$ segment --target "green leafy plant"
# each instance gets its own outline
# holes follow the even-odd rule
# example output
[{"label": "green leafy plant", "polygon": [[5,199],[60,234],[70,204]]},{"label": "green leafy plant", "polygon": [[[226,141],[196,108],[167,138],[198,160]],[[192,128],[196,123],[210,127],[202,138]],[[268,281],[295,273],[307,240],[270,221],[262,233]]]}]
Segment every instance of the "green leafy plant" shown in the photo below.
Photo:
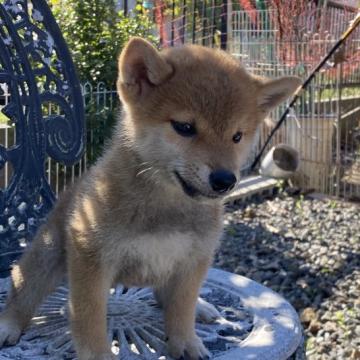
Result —
[{"label": "green leafy plant", "polygon": [[117,119],[117,110],[108,107],[104,107],[100,109],[96,108],[95,103],[91,103],[87,105],[87,157],[88,165],[92,165],[102,154],[107,142],[110,138],[113,130],[115,126]]},{"label": "green leafy plant", "polygon": [[71,52],[79,74],[81,82],[89,81],[95,83],[102,81],[108,86],[114,86],[117,75],[117,59],[121,50],[130,37],[135,36],[140,36],[147,39],[156,44],[157,40],[154,30],[154,24],[147,15],[135,9],[131,16],[125,16],[123,12],[116,11],[116,4],[114,0],[89,0],[85,1],[71,0],[52,0],[53,11]]},{"label": "green leafy plant", "polygon": [[286,185],[286,181],[284,180],[278,180],[276,184],[276,186],[278,190],[278,191],[280,194],[283,193]]},{"label": "green leafy plant", "polygon": [[[77,69],[79,78],[82,83],[89,82],[96,88],[96,84],[102,82],[105,88],[114,89],[116,81],[118,56],[124,46],[132,36],[139,36],[147,39],[154,44],[158,44],[154,23],[141,6],[137,6],[127,17],[123,12],[117,11],[115,0],[88,0],[84,1],[74,0],[50,0],[53,12],[55,16],[70,50]],[[116,121],[118,109],[97,104],[95,99],[86,99],[87,155],[88,166],[94,163],[101,154],[108,138],[109,138]]]},{"label": "green leafy plant", "polygon": [[342,329],[346,330],[346,310],[339,310],[335,312],[334,316],[337,323]]},{"label": "green leafy plant", "polygon": [[304,197],[305,196],[301,195],[300,196],[297,200],[295,204],[296,208],[299,212],[302,212],[303,211]]}]

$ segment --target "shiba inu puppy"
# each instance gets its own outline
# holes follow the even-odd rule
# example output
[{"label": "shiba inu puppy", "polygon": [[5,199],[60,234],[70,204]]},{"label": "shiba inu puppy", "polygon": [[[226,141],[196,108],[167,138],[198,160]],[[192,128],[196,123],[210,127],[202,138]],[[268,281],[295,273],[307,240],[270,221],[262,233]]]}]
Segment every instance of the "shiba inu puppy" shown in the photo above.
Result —
[{"label": "shiba inu puppy", "polygon": [[70,289],[70,310],[72,333],[79,360],[98,360],[113,359],[107,339],[106,328],[106,307],[109,290],[116,281],[128,286],[151,286],[164,311],[164,320],[169,355],[174,358],[201,359],[209,355],[201,340],[196,336],[194,326],[198,291],[212,261],[212,256],[222,232],[222,200],[238,183],[241,164],[246,158],[258,127],[270,110],[291,95],[300,84],[298,77],[288,77],[272,80],[256,77],[248,73],[237,60],[222,51],[196,46],[186,46],[158,51],[149,43],[139,38],[133,38],[124,49],[119,60],[118,92],[124,108],[124,115],[107,151],[94,167],[70,189],[63,193],[49,217],[47,223],[40,228],[31,246],[12,271],[12,286],[6,307],[0,317],[0,345],[16,343],[41,302],[63,279],[67,272]]}]

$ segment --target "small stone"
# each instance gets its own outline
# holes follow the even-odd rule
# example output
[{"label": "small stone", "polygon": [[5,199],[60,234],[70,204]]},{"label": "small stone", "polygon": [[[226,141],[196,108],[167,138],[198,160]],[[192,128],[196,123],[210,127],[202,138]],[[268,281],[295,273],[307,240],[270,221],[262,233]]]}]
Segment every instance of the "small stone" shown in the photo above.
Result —
[{"label": "small stone", "polygon": [[271,233],[275,234],[279,234],[280,233],[280,229],[279,229],[275,227],[270,224],[267,224],[266,222],[265,226],[266,230],[267,230]]},{"label": "small stone", "polygon": [[253,210],[255,209],[250,208],[246,208],[244,212],[244,216],[245,218],[249,218],[251,219],[255,218],[256,214],[257,213]]},{"label": "small stone", "polygon": [[351,360],[359,360],[360,358],[360,350],[358,349],[354,349],[351,354],[350,357]]},{"label": "small stone", "polygon": [[233,230],[230,235],[226,233],[215,260],[215,267],[220,267],[227,271],[236,272],[262,283],[276,291],[292,304],[301,316],[306,336],[313,346],[307,350],[309,360],[336,360],[340,359],[359,360],[359,353],[353,349],[360,349],[360,272],[359,268],[360,238],[360,204],[350,204],[337,199],[335,208],[325,200],[291,197],[283,193],[272,200],[252,199],[240,204],[235,204],[225,212],[225,216]]},{"label": "small stone", "polygon": [[360,339],[360,325],[357,325],[355,328],[354,332]]},{"label": "small stone", "polygon": [[321,323],[315,319],[311,321],[309,326],[308,328],[310,332],[314,335],[316,335],[319,331],[321,327]]},{"label": "small stone", "polygon": [[324,331],[330,332],[334,332],[337,331],[338,327],[336,323],[328,321],[328,322],[325,323],[323,327]]},{"label": "small stone", "polygon": [[303,310],[300,315],[300,319],[303,324],[308,325],[314,320],[317,319],[317,316],[314,309],[310,307],[308,307]]},{"label": "small stone", "polygon": [[300,234],[300,236],[299,236],[301,240],[302,240],[306,239],[310,232],[311,231],[307,228],[305,228]]},{"label": "small stone", "polygon": [[285,190],[287,194],[291,195],[289,196],[294,196],[300,194],[301,190],[300,188],[296,187],[287,187]]}]

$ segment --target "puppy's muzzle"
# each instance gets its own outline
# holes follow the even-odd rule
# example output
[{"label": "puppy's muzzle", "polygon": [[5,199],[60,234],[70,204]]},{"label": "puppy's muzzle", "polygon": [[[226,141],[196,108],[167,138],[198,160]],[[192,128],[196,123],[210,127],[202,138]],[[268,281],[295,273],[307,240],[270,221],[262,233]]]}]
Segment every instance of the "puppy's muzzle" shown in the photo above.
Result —
[{"label": "puppy's muzzle", "polygon": [[227,192],[233,189],[235,185],[237,180],[235,174],[227,170],[219,169],[221,170],[217,170],[210,173],[209,180],[211,186],[214,191],[220,194]]}]

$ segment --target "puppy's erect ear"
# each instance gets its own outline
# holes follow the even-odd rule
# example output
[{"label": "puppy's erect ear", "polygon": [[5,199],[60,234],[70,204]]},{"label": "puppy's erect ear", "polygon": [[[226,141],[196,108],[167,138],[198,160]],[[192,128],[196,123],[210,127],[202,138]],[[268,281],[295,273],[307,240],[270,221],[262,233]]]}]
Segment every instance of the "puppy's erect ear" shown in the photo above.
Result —
[{"label": "puppy's erect ear", "polygon": [[173,70],[170,64],[167,63],[155,47],[148,42],[138,37],[133,37],[128,43],[122,52],[119,61],[119,70],[118,87],[119,91],[128,91],[132,95],[140,95],[147,86],[158,86],[171,76]]},{"label": "puppy's erect ear", "polygon": [[301,84],[301,79],[297,77],[293,76],[289,76],[273,80],[265,79],[261,80],[260,91],[258,97],[258,104],[264,113],[268,113],[275,107],[295,93],[297,89]]}]

